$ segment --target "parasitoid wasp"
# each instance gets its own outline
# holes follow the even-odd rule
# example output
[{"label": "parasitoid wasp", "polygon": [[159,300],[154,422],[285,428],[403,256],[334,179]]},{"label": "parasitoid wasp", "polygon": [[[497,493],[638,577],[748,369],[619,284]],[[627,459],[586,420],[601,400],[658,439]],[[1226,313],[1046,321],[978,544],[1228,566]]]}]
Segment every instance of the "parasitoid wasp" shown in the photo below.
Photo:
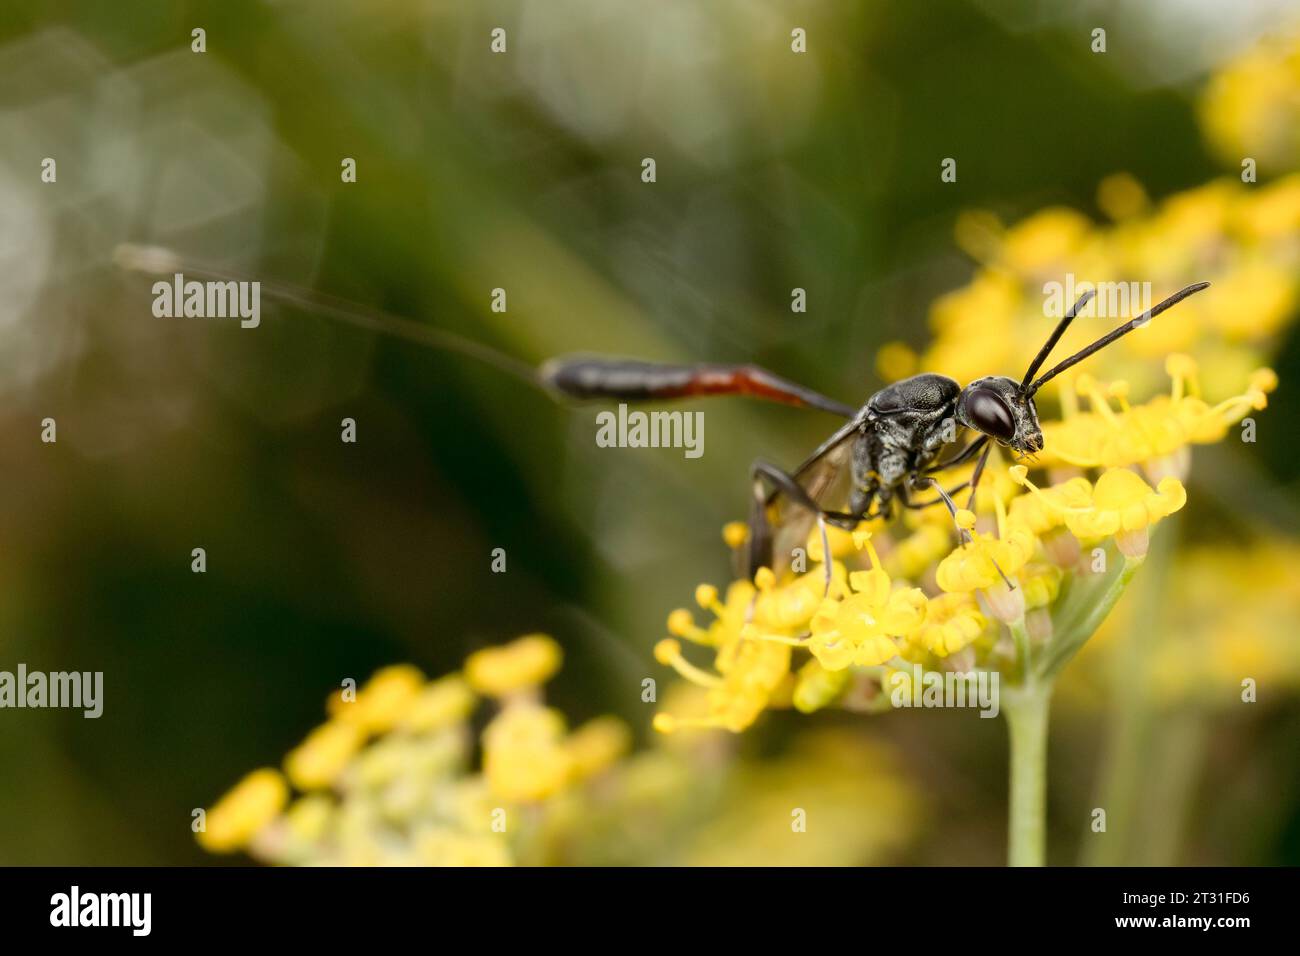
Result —
[{"label": "parasitoid wasp", "polygon": [[[962,387],[949,376],[925,372],[893,383],[872,394],[858,409],[754,365],[693,364],[676,365],[584,355],[557,357],[536,369],[487,346],[413,320],[355,306],[334,297],[262,281],[262,294],[308,307],[354,325],[470,356],[546,389],[553,395],[585,400],[656,401],[717,395],[739,395],[828,412],[847,420],[791,473],[761,458],[751,465],[752,494],[745,570],[750,577],[761,567],[785,571],[795,548],[803,545],[816,522],[852,530],[863,520],[894,514],[895,505],[918,510],[942,503],[956,522],[958,508],[952,496],[970,487],[967,509],[972,510],[980,478],[995,443],[1019,457],[1031,457],[1044,447],[1034,396],[1044,384],[1210,284],[1204,281],[1189,285],[1034,378],[1056,345],[1095,293],[1089,289],[1062,317],[1018,382],[1006,376],[985,376]],[[160,273],[184,271],[230,282],[234,275],[184,262],[167,249],[121,245],[114,258],[127,269]],[[977,459],[971,478],[945,490],[935,475]],[[954,426],[974,434],[955,454],[942,458],[944,446],[962,438]],[[925,501],[912,497],[931,490],[936,496]]]},{"label": "parasitoid wasp", "polygon": [[[542,380],[562,394],[581,399],[656,400],[720,394],[744,395],[828,412],[849,419],[791,473],[760,458],[751,465],[752,495],[746,568],[751,577],[761,566],[784,570],[794,549],[804,544],[815,520],[851,530],[862,520],[892,515],[895,501],[904,508],[919,509],[943,503],[956,522],[958,508],[951,496],[970,486],[968,509],[973,509],[976,489],[994,443],[1019,456],[1030,456],[1044,448],[1034,395],[1048,381],[1210,284],[1202,281],[1181,290],[1034,378],[1074,319],[1095,294],[1090,289],[1065,313],[1018,383],[1004,376],[985,376],[963,387],[947,376],[925,372],[896,382],[872,394],[858,410],[757,367],[707,364],[679,366],[592,357],[561,357],[542,365]],[[970,479],[946,490],[934,476],[979,456]],[[955,434],[954,424],[977,435],[950,457],[940,458],[943,448]],[[912,495],[932,490],[937,497],[917,501]]]}]

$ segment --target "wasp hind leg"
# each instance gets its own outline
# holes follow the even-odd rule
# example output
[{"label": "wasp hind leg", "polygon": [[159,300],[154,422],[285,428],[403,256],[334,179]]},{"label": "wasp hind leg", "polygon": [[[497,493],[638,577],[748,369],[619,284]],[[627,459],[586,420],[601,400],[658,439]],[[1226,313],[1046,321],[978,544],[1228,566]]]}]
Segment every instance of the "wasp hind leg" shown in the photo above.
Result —
[{"label": "wasp hind leg", "polygon": [[827,593],[831,582],[831,564],[829,558],[829,543],[825,529],[827,523],[846,530],[853,530],[865,515],[856,515],[850,512],[829,511],[820,507],[794,477],[778,467],[761,459],[755,461],[750,469],[753,488],[749,525],[749,540],[747,574],[751,581],[760,567],[772,567],[773,530],[767,516],[770,492],[774,489],[782,493],[794,504],[808,510],[816,516],[822,540]]}]

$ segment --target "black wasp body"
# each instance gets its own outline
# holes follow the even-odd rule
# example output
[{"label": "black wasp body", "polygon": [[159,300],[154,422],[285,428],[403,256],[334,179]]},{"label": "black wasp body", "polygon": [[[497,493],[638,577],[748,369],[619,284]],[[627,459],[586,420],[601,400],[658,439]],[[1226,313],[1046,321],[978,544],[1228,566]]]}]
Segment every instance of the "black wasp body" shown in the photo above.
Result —
[{"label": "black wasp body", "polygon": [[944,445],[953,440],[953,423],[961,388],[955,380],[935,373],[924,373],[897,382],[877,392],[869,398],[858,420],[858,435],[854,440],[850,458],[851,469],[850,512],[866,512],[876,503],[882,511],[890,505],[894,491],[911,475],[920,474],[936,461]]},{"label": "black wasp body", "polygon": [[[552,360],[540,370],[543,382],[568,397],[642,401],[722,394],[743,395],[829,412],[849,419],[791,473],[761,459],[750,468],[753,485],[747,570],[752,575],[760,566],[785,571],[796,548],[804,545],[815,521],[852,529],[862,520],[893,514],[896,507],[923,508],[942,503],[956,519],[958,509],[951,495],[969,486],[971,490],[967,508],[973,508],[975,491],[993,443],[1008,449],[1015,456],[1030,456],[1044,447],[1034,396],[1044,383],[1209,284],[1200,282],[1182,290],[1104,336],[1034,380],[1034,376],[1075,317],[1094,294],[1088,291],[1062,318],[1020,381],[1000,376],[983,377],[963,387],[947,376],[924,372],[875,391],[861,408],[852,408],[758,367],[706,364],[682,366],[582,356]],[[970,480],[945,490],[934,475],[979,457]],[[944,449],[963,435],[972,437],[953,454],[944,455]],[[929,500],[918,500],[917,493],[935,493]]]}]

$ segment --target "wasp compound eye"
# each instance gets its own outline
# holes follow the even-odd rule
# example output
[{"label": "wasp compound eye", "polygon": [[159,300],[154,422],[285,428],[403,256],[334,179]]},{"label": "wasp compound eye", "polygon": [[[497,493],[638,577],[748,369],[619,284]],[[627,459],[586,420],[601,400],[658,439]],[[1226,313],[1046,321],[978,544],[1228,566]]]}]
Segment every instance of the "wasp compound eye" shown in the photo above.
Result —
[{"label": "wasp compound eye", "polygon": [[1015,435],[1015,424],[1010,410],[1003,399],[991,389],[977,388],[971,390],[966,397],[966,413],[971,423],[980,431],[1000,441],[1011,441]]}]

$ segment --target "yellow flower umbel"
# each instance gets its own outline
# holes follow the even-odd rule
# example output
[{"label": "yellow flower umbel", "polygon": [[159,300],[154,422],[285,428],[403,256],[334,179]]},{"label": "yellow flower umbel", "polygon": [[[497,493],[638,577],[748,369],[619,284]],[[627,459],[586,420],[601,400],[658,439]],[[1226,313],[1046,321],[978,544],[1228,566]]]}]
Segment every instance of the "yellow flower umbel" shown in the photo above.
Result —
[{"label": "yellow flower umbel", "polygon": [[1129,559],[1145,558],[1149,545],[1149,528],[1159,520],[1181,509],[1187,501],[1185,489],[1177,478],[1165,477],[1154,490],[1134,472],[1126,469],[1109,469],[1100,476],[1093,487],[1080,478],[1071,482],[1072,494],[1068,499],[1053,501],[1039,491],[1027,477],[1027,468],[1015,465],[1010,471],[1013,477],[1045,500],[1044,507],[1052,509],[1076,537],[1090,539],[1114,537],[1118,550]]},{"label": "yellow flower umbel", "polygon": [[[1196,361],[1187,354],[1171,355],[1165,366],[1173,382],[1170,393],[1134,407],[1127,402],[1128,386],[1123,381],[1105,385],[1086,375],[1077,376],[1072,383],[1076,393],[1089,399],[1090,412],[1072,412],[1073,403],[1068,403],[1064,420],[1043,424],[1045,448],[1040,457],[1041,465],[1066,465],[1085,468],[1119,467],[1140,464],[1152,478],[1185,476],[1190,463],[1188,452],[1191,445],[1218,442],[1224,438],[1230,426],[1242,420],[1249,412],[1267,407],[1267,394],[1277,387],[1276,375],[1269,369],[1259,369],[1251,375],[1245,391],[1212,405],[1202,399]],[[1118,409],[1111,407],[1112,398],[1118,403]]]},{"label": "yellow flower umbel", "polygon": [[[1114,283],[1103,289],[1059,343],[1056,354],[1069,355],[1096,338],[1102,323],[1114,328],[1146,307],[1136,276],[1151,280],[1153,296],[1204,279],[1211,288],[1180,306],[1176,316],[1163,316],[1090,358],[1087,371],[1100,378],[1125,378],[1137,393],[1149,394],[1155,386],[1154,360],[1173,352],[1190,352],[1196,359],[1208,394],[1223,394],[1264,361],[1295,314],[1300,291],[1300,174],[1267,183],[1242,183],[1236,175],[1153,202],[1130,176],[1119,174],[1100,183],[1097,202],[1115,222],[1098,224],[1072,209],[1048,209],[1006,226],[990,213],[976,212],[960,216],[955,227],[956,242],[980,263],[968,284],[937,299],[930,308],[931,343],[915,363],[892,360],[884,366],[900,376],[918,370],[948,374],[963,384],[988,374],[1020,375],[1069,303],[1066,277],[1072,277],[1077,297],[1085,284]],[[1069,390],[1067,374],[1046,385],[1041,395],[1048,402]],[[890,356],[902,354],[905,347],[890,344]],[[1248,150],[1236,154],[1235,169],[1243,156],[1258,154]]]},{"label": "yellow flower umbel", "polygon": [[1254,158],[1263,166],[1293,170],[1300,165],[1300,96],[1300,33],[1293,31],[1278,33],[1270,32],[1215,73],[1201,97],[1200,116],[1207,138],[1226,162],[1235,166],[1246,156]]},{"label": "yellow flower umbel", "polygon": [[[250,774],[207,812],[204,828],[195,834],[201,846],[213,852],[244,850],[268,862],[298,864],[496,865],[534,861],[550,847],[535,843],[536,828],[550,828],[593,795],[601,777],[615,770],[632,741],[627,728],[613,717],[598,718],[569,733],[562,714],[541,704],[541,685],[559,668],[560,647],[546,635],[529,635],[505,646],[478,651],[467,659],[464,672],[429,681],[411,664],[381,669],[353,695],[345,689],[330,696],[326,705],[331,718],[286,756],[284,776],[270,768]],[[475,690],[496,701],[481,736],[482,768],[475,770],[470,722],[484,702]],[[304,794],[290,802],[290,784]]]}]

